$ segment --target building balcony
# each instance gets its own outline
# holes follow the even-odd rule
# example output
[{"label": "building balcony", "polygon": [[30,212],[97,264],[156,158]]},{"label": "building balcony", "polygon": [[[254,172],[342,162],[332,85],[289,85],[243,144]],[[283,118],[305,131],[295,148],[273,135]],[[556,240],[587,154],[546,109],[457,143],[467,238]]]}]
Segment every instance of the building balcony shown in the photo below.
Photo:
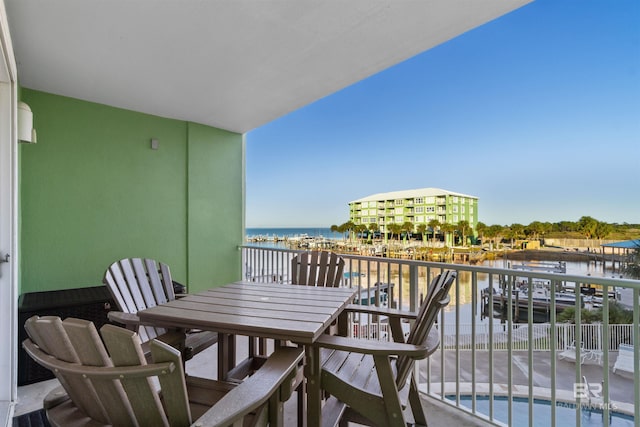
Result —
[{"label": "building balcony", "polygon": [[[373,257],[345,254],[346,268],[342,286],[360,288],[360,303],[384,305],[402,310],[415,310],[426,293],[429,279],[445,269],[457,270],[457,278],[450,293],[451,302],[437,322],[441,346],[433,355],[419,363],[421,399],[431,426],[469,425],[561,425],[566,420],[577,425],[588,417],[592,419],[611,416],[611,425],[632,425],[639,418],[640,406],[633,404],[640,399],[640,372],[638,368],[638,349],[631,344],[640,341],[640,305],[631,303],[633,322],[621,324],[610,322],[607,315],[601,322],[585,323],[581,312],[577,311],[571,322],[559,322],[558,315],[572,294],[574,298],[572,304],[587,307],[599,304],[605,313],[613,311],[620,302],[640,301],[640,281],[565,274],[555,266],[498,268]],[[241,246],[242,279],[257,282],[288,282],[290,277],[290,260],[298,251],[248,246]],[[350,319],[349,333],[356,338],[372,340],[389,340],[389,327],[383,318],[359,317]],[[57,385],[56,379],[20,388],[19,414],[42,407],[42,396]],[[216,371],[214,348],[187,362],[187,372],[196,376],[207,376]],[[294,425],[296,402],[289,402],[286,408],[287,425]],[[571,292],[587,286],[595,292]],[[239,357],[243,356],[244,341],[239,341]],[[543,305],[539,299],[542,293],[548,297]],[[632,363],[621,363],[624,353]],[[523,292],[528,288],[542,292]]]},{"label": "building balcony", "polygon": [[[437,320],[441,345],[437,352],[419,364],[420,378],[419,388],[425,405],[436,405],[464,423],[487,425],[561,425],[565,419],[577,425],[583,417],[608,417],[622,425],[631,425],[640,418],[640,406],[633,403],[640,401],[640,372],[638,368],[638,348],[631,345],[640,341],[640,304],[630,304],[634,321],[622,324],[610,322],[608,316],[596,323],[585,323],[579,309],[569,323],[558,321],[558,315],[567,304],[588,307],[600,306],[605,314],[617,310],[620,304],[640,301],[640,280],[578,276],[548,271],[436,263],[345,254],[346,266],[342,286],[358,287],[366,301],[406,310],[415,310],[424,294],[430,278],[444,269],[457,270],[458,278],[450,293],[451,303]],[[243,246],[243,279],[255,281],[287,281],[289,261],[296,251]],[[352,320],[351,335],[363,339],[386,340],[390,337],[384,319],[361,318]],[[621,364],[623,350],[634,354],[636,369]],[[381,284],[393,283],[383,301],[375,296]],[[587,287],[596,291],[583,293],[571,291]],[[444,420],[433,425],[447,425]]]}]

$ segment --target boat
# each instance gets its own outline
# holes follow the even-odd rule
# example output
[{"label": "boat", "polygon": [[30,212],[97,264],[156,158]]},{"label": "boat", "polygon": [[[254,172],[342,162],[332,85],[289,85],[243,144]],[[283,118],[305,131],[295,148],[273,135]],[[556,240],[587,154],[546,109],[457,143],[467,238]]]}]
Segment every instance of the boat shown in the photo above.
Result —
[{"label": "boat", "polygon": [[[543,284],[532,284],[531,291],[525,286],[520,286],[512,290],[510,298],[507,294],[493,290],[493,310],[500,316],[506,316],[507,310],[510,304],[513,308],[514,315],[518,318],[525,318],[528,316],[529,304],[529,293],[531,293],[531,303],[534,314],[534,319],[544,319],[540,321],[547,321],[550,312],[551,304],[551,291]],[[576,306],[576,299],[574,294],[562,292],[555,292],[555,307],[556,313],[562,312],[564,309]],[[486,306],[489,302],[489,289],[484,289],[482,295]],[[583,308],[585,302],[583,298],[581,305]]]},{"label": "boat", "polygon": [[[488,316],[489,306],[489,301],[492,300],[492,309],[494,316],[505,318],[510,306],[514,318],[524,320],[529,318],[529,309],[532,309],[534,322],[545,322],[549,321],[552,304],[552,294],[556,314],[568,308],[576,307],[576,295],[572,292],[568,292],[564,289],[553,289],[550,281],[536,278],[516,277],[514,284],[505,282],[500,284],[501,292],[494,289],[484,289],[482,293],[484,311]],[[530,271],[554,273],[566,273],[566,262],[545,262],[533,261],[509,265],[511,269],[523,271]],[[595,308],[598,303],[595,296],[591,295],[580,299],[580,307]]]},{"label": "boat", "polygon": [[[534,305],[543,305],[550,306],[552,297],[551,292],[551,287],[549,281],[534,280],[530,282],[524,281],[520,282],[516,290],[519,294],[517,300],[524,300],[528,305],[529,294],[530,292]],[[557,313],[568,307],[575,307],[576,303],[576,294],[559,291],[561,292],[556,291],[554,296]]]}]

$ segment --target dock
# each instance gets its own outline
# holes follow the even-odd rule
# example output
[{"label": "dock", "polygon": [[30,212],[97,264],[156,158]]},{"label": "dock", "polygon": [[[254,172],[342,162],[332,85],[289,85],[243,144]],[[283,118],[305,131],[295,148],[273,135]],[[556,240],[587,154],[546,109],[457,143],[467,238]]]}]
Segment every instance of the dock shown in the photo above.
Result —
[{"label": "dock", "polygon": [[562,261],[555,262],[543,261],[521,261],[519,264],[513,263],[510,266],[511,269],[525,271],[545,272],[556,273],[566,273],[566,262]]}]

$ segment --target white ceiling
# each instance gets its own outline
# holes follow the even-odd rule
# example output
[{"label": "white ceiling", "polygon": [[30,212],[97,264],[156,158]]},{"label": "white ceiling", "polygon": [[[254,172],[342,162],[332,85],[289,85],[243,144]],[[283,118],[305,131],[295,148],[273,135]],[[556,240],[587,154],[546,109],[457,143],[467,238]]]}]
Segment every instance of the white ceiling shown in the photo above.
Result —
[{"label": "white ceiling", "polygon": [[244,133],[389,67],[521,6],[532,0],[206,0],[5,0],[20,83],[24,87],[166,117],[196,122],[240,133]]}]

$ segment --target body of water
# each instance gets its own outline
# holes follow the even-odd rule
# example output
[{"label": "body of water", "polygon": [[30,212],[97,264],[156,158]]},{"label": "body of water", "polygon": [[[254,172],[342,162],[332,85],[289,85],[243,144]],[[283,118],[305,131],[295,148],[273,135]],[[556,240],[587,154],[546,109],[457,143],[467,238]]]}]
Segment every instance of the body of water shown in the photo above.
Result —
[{"label": "body of water", "polygon": [[[473,294],[471,280],[471,274],[462,272],[460,276],[460,294],[457,299],[453,289],[451,303],[444,309],[446,317],[452,321],[459,316],[461,323],[470,323],[473,316],[480,322],[486,322],[490,320],[482,314],[481,300],[481,291],[488,286],[488,275],[479,273],[476,299],[478,304],[475,308],[471,303]],[[321,237],[340,240],[346,237],[340,233],[331,232],[329,228],[246,228],[246,237],[264,237],[272,240],[250,244],[256,246],[279,248],[286,248],[285,242],[274,242],[273,237],[283,238],[298,237],[305,235],[312,237]],[[350,279],[355,284],[359,283],[364,286],[368,284],[372,285],[380,278],[380,282],[401,283],[396,268],[389,278],[384,270],[380,276],[376,271],[367,270],[365,265],[348,264],[346,270],[353,269],[349,274],[357,275]],[[572,275],[599,277],[612,277],[612,271],[604,270],[601,262],[566,262],[566,273]],[[482,264],[489,267],[509,268],[509,264],[522,262],[499,259],[492,261],[486,261]],[[409,283],[409,272],[406,268],[403,272],[401,281],[404,285]],[[422,293],[426,287],[426,278],[419,277],[419,284]],[[406,286],[404,302],[408,304],[408,286]],[[494,322],[500,322],[500,319],[493,319]],[[494,286],[497,286],[497,281],[494,281]]]},{"label": "body of water", "polygon": [[[529,425],[529,401],[525,398],[514,398],[511,404],[513,417],[512,421],[514,426]],[[551,424],[551,402],[534,398],[533,426],[547,426]],[[556,407],[556,425],[574,425],[576,421],[576,405],[557,402]],[[604,426],[603,412],[596,407],[580,409],[581,426]],[[504,423],[508,423],[508,398],[495,396],[493,402],[495,419]],[[630,427],[635,425],[633,417],[611,411],[609,421],[610,427]],[[488,397],[482,396],[476,398],[477,405],[475,410],[488,416],[490,401]],[[461,396],[461,403],[471,409],[471,396]],[[446,397],[454,401],[456,397]]]},{"label": "body of water", "polygon": [[333,232],[328,228],[304,228],[246,228],[245,233],[247,237],[268,237],[266,238],[275,237],[296,237],[304,235],[311,237],[321,237],[333,239],[341,239],[346,236],[342,234]]}]

